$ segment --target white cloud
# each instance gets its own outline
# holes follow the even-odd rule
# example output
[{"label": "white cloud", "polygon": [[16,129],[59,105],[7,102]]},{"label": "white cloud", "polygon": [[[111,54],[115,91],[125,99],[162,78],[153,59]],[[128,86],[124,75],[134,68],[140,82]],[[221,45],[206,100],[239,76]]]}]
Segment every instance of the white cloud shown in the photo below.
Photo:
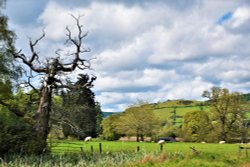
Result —
[{"label": "white cloud", "polygon": [[240,33],[249,33],[250,25],[250,7],[248,6],[244,6],[236,9],[233,14],[231,19],[230,19],[226,22],[225,22],[224,26],[229,30],[233,32]]},{"label": "white cloud", "polygon": [[[72,29],[75,23],[70,14],[76,15],[81,14],[85,15],[81,20],[85,29],[89,34],[84,42],[91,47],[92,52],[86,56],[88,57],[92,54],[96,59],[92,61],[92,65],[98,78],[95,84],[95,90],[97,92],[97,98],[102,104],[105,111],[121,111],[129,104],[134,103],[139,99],[155,102],[160,100],[186,98],[199,99],[203,91],[214,85],[219,86],[228,87],[229,89],[249,92],[250,74],[249,58],[250,50],[249,42],[250,38],[250,9],[246,2],[232,1],[228,2],[220,1],[192,1],[192,5],[185,7],[179,3],[171,1],[160,1],[154,2],[148,1],[144,3],[130,3],[103,1],[91,1],[86,5],[72,6],[68,6],[59,1],[48,1],[47,6],[40,15],[35,26],[22,28],[21,25],[16,26],[21,37],[27,36],[28,33],[37,35],[44,27],[46,32],[47,41],[42,42],[39,48],[45,55],[54,55],[54,51],[59,47],[64,48],[60,42],[65,39],[65,28],[68,24]],[[229,12],[232,12],[232,17],[221,24],[218,24],[218,19]],[[18,41],[18,45],[23,46],[22,41]]]}]

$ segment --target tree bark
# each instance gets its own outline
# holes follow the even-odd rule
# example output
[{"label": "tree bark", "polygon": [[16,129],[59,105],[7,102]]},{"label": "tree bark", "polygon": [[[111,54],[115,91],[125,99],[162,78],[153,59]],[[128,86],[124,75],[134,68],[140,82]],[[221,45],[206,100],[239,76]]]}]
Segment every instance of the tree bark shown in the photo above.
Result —
[{"label": "tree bark", "polygon": [[37,135],[37,139],[39,140],[41,144],[38,147],[38,152],[42,153],[46,151],[47,151],[47,144],[46,142],[48,134],[50,130],[49,124],[49,120],[51,108],[52,94],[52,89],[51,89],[47,86],[43,86],[41,91],[41,95],[40,102],[38,109],[36,113],[36,123],[34,127]]}]

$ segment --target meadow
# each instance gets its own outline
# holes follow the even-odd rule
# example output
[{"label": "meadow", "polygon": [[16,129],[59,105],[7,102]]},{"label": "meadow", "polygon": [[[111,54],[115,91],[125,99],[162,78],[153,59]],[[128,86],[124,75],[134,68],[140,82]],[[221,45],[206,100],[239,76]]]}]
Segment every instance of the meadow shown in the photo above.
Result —
[{"label": "meadow", "polygon": [[[0,159],[0,166],[8,167],[11,166],[29,166],[27,167],[36,166],[87,166],[85,167],[94,166],[131,166],[149,166],[190,167],[216,167],[246,167],[250,166],[250,158],[246,155],[244,149],[239,155],[239,144],[234,144],[190,143],[179,142],[173,143],[165,143],[161,152],[160,144],[148,142],[126,142],[114,141],[110,142],[106,141],[99,141],[99,140],[87,142],[74,140],[56,140],[52,141],[48,141],[52,153],[39,156],[13,156]],[[191,147],[195,148],[197,152],[192,151]],[[102,149],[100,153],[100,144],[101,142]]]}]

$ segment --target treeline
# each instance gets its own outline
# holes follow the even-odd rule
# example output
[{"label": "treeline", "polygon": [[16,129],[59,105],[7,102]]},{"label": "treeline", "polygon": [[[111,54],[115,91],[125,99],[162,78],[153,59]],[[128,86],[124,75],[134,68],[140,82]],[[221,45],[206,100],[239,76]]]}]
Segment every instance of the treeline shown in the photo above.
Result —
[{"label": "treeline", "polygon": [[[247,115],[250,111],[249,104],[241,93],[235,92],[229,92],[229,89],[214,87],[209,91],[204,91],[202,96],[208,98],[207,105],[209,105],[209,110],[196,110],[188,112],[183,116],[181,124],[175,124],[172,118],[166,118],[169,120],[163,123],[152,110],[152,105],[146,104],[131,107],[127,109],[122,113],[112,115],[104,119],[102,123],[103,129],[102,138],[109,140],[116,140],[123,136],[136,136],[138,141],[142,140],[143,141],[145,137],[149,137],[153,140],[157,140],[161,137],[169,137],[178,138],[183,141],[198,142],[216,142],[220,141],[233,142],[248,142],[250,121]],[[183,105],[189,105],[191,101],[184,101]]]}]

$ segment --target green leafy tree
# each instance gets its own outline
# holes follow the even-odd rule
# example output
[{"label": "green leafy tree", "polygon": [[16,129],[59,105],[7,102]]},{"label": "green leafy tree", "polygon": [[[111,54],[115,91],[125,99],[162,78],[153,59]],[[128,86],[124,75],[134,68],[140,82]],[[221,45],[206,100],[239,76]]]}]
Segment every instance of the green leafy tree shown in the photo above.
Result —
[{"label": "green leafy tree", "polygon": [[128,136],[136,136],[137,141],[144,141],[144,137],[147,136],[151,136],[157,133],[157,127],[158,129],[160,123],[159,121],[153,112],[150,108],[150,106],[146,104],[142,104],[144,105],[131,107],[128,109],[123,113],[122,113],[117,122],[116,127],[118,133],[123,133],[127,135]]},{"label": "green leafy tree", "polygon": [[61,112],[61,116],[57,119],[64,121],[60,121],[63,128],[63,132],[66,137],[70,136],[75,137],[82,139],[88,136],[96,137],[98,134],[97,130],[100,125],[100,121],[102,114],[99,103],[95,102],[95,96],[91,89],[91,87],[94,85],[90,84],[88,86],[82,87],[77,85],[85,85],[88,83],[89,79],[88,75],[81,75],[78,80],[75,84],[75,88],[71,89],[66,92],[61,92],[62,101],[62,105],[58,111],[53,111],[54,115],[59,112]]},{"label": "green leafy tree", "polygon": [[117,140],[123,135],[118,133],[116,128],[117,126],[117,121],[119,120],[120,114],[113,114],[103,119],[101,123],[102,131],[101,139],[102,138],[106,140],[112,141],[115,140]]},{"label": "green leafy tree", "polygon": [[12,85],[18,78],[21,74],[20,73],[20,69],[16,66],[14,62],[14,58],[11,54],[14,49],[14,42],[16,38],[14,32],[10,31],[7,24],[8,20],[7,17],[2,14],[1,10],[6,1],[0,0],[0,128],[1,126],[0,135],[0,156],[11,153],[18,154],[24,154],[35,153],[38,148],[35,138],[35,134],[33,130],[31,122],[30,122],[24,117],[25,113],[23,106],[23,103],[19,103],[23,98],[18,97],[18,93],[15,95],[13,94]]},{"label": "green leafy tree", "polygon": [[244,101],[241,93],[235,92],[230,93],[228,89],[224,88],[214,87],[209,91],[204,91],[203,96],[209,98],[210,106],[210,111],[212,115],[211,119],[217,127],[218,135],[219,140],[229,141],[231,137],[237,137],[244,136],[245,130],[244,121],[246,118],[246,109],[244,106]]},{"label": "green leafy tree", "polygon": [[96,102],[95,105],[96,119],[96,134],[99,136],[102,132],[101,121],[102,123],[103,117],[103,113],[101,109],[101,106],[99,102]]},{"label": "green leafy tree", "polygon": [[212,129],[211,122],[207,113],[203,111],[193,111],[186,113],[183,118],[182,131],[182,135],[185,139],[185,140],[194,142],[207,141],[209,140],[208,136],[211,132]]}]

